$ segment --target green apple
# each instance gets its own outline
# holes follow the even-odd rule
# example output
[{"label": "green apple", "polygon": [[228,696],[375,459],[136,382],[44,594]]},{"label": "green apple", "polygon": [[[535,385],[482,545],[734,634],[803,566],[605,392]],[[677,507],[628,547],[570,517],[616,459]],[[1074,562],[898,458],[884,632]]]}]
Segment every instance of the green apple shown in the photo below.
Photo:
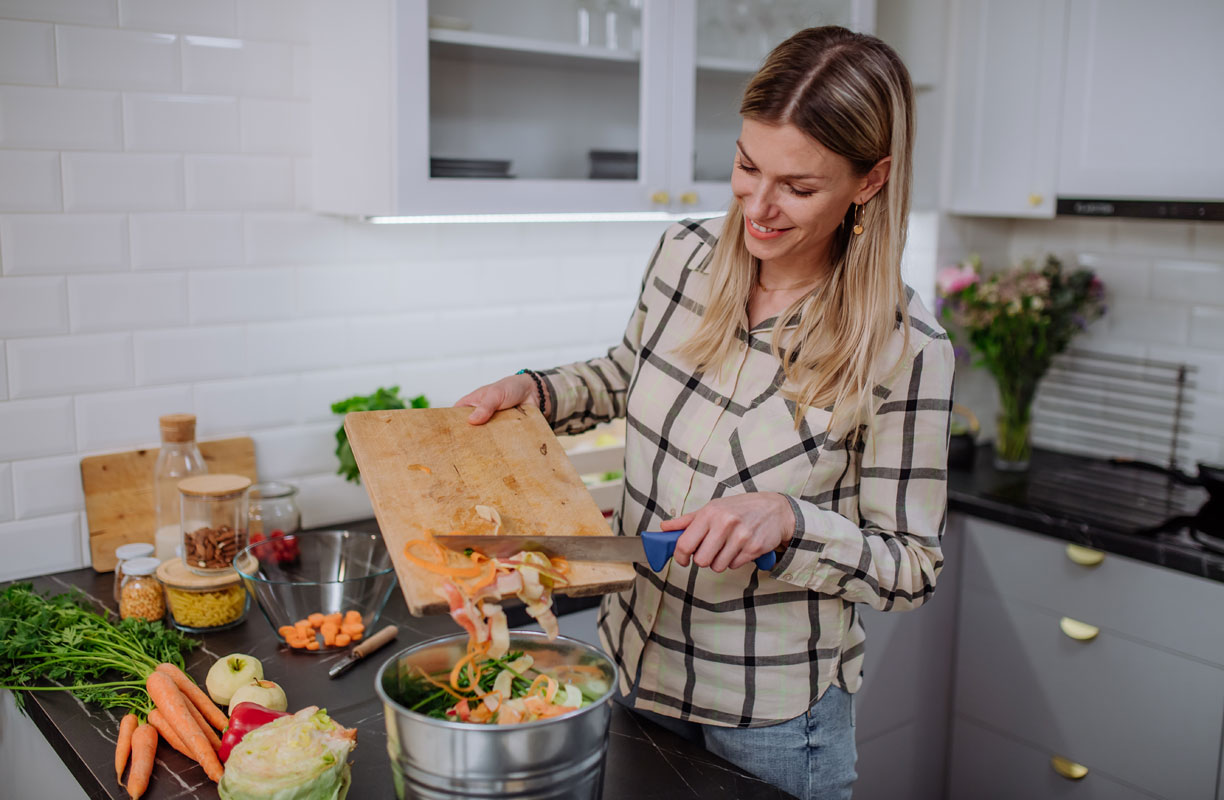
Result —
[{"label": "green apple", "polygon": [[264,678],[263,666],[259,660],[250,655],[235,653],[219,659],[210,669],[206,677],[206,688],[211,699],[219,705],[229,704],[235,691],[251,682]]},{"label": "green apple", "polygon": [[229,707],[230,711],[241,702],[252,702],[274,711],[287,711],[287,698],[283,689],[275,682],[263,680],[255,680],[236,690],[230,700]]}]

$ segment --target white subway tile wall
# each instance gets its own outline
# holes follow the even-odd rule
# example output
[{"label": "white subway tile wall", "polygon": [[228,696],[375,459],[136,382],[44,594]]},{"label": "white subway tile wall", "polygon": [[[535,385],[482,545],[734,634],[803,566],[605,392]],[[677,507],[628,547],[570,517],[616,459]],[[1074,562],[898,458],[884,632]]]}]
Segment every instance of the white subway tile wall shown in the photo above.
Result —
[{"label": "white subway tile wall", "polygon": [[[1224,224],[1134,220],[1060,219],[1049,221],[1014,221],[1006,259],[1012,263],[1053,253],[1070,265],[1080,264],[1097,272],[1107,287],[1107,314],[1074,343],[1084,349],[1127,354],[1192,365],[1199,369],[1194,378],[1197,385],[1184,460],[1192,465],[1197,460],[1224,463],[1224,320]],[[982,383],[977,375],[964,382],[986,424],[995,410],[993,392],[972,392],[971,383]]]}]

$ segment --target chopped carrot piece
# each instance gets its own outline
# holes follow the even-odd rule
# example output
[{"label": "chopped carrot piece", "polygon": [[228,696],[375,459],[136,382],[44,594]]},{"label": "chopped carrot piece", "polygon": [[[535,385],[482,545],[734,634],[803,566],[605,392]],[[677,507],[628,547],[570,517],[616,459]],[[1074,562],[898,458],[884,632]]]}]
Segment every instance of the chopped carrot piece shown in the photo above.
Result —
[{"label": "chopped carrot piece", "polygon": [[343,621],[343,614],[340,612],[336,612],[324,616],[324,624],[334,624],[338,627]]},{"label": "chopped carrot piece", "polygon": [[344,615],[344,622],[349,623],[362,621],[362,614],[356,610],[349,610]]},{"label": "chopped carrot piece", "polygon": [[350,632],[349,634],[351,641],[359,641],[362,637],[362,632]]},{"label": "chopped carrot piece", "polygon": [[324,621],[324,615],[317,612],[309,615],[307,619],[311,626],[316,628],[322,625]]},{"label": "chopped carrot piece", "polygon": [[314,651],[320,649],[320,644],[316,641],[310,641],[306,643],[306,649]]},{"label": "chopped carrot piece", "polygon": [[345,647],[351,642],[351,638],[349,634],[343,633],[339,633],[334,638],[334,645],[338,647]]},{"label": "chopped carrot piece", "polygon": [[323,642],[325,646],[333,646],[335,638],[336,633],[329,628],[328,630],[323,633]]},{"label": "chopped carrot piece", "polygon": [[278,632],[282,637],[287,639],[296,635],[297,629],[292,626],[287,625],[278,628]]},{"label": "chopped carrot piece", "polygon": [[293,623],[295,628],[308,628],[312,626],[308,619],[301,619]]},{"label": "chopped carrot piece", "polygon": [[364,631],[364,625],[359,622],[355,623],[345,623],[340,628],[341,632],[349,634],[350,636],[354,633],[360,633]]}]

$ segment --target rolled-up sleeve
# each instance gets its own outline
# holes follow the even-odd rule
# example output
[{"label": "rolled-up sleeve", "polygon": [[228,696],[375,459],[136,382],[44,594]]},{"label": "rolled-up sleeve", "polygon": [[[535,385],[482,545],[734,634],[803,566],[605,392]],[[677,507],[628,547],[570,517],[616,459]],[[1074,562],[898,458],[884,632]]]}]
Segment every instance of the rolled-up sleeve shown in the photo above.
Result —
[{"label": "rolled-up sleeve", "polygon": [[569,434],[580,433],[602,422],[625,416],[628,391],[642,339],[642,333],[648,311],[646,303],[650,278],[660,256],[667,234],[663,234],[652,255],[642,281],[636,306],[630,318],[621,342],[609,349],[605,356],[557,367],[540,372],[549,401],[551,425],[556,432]]},{"label": "rolled-up sleeve", "polygon": [[932,595],[942,564],[941,539],[946,521],[947,495],[947,456],[954,363],[953,349],[945,335],[925,343],[906,368],[899,369],[887,386],[888,391],[867,428],[861,464],[858,521],[799,498],[789,497],[797,524],[792,539],[771,574],[780,580],[886,611],[915,609]]}]

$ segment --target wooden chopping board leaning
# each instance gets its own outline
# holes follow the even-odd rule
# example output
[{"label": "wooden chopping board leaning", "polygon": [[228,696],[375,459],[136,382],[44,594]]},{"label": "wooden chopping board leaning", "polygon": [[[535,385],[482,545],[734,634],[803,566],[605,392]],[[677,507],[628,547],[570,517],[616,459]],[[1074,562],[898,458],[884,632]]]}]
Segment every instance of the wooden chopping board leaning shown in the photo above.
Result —
[{"label": "wooden chopping board leaning", "polygon": [[[472,534],[565,535],[613,536],[611,529],[538,409],[515,408],[498,412],[486,425],[474,426],[467,423],[471,408],[447,408],[357,412],[346,415],[345,428],[411,614],[418,615],[448,612],[448,605],[437,592],[444,578],[412,564],[403,554],[407,542],[425,537],[427,531],[443,534],[459,531]],[[635,572],[629,563],[572,562],[569,584],[556,590],[573,597],[622,591],[632,584]],[[501,526],[481,514],[476,506],[496,509]]]}]

